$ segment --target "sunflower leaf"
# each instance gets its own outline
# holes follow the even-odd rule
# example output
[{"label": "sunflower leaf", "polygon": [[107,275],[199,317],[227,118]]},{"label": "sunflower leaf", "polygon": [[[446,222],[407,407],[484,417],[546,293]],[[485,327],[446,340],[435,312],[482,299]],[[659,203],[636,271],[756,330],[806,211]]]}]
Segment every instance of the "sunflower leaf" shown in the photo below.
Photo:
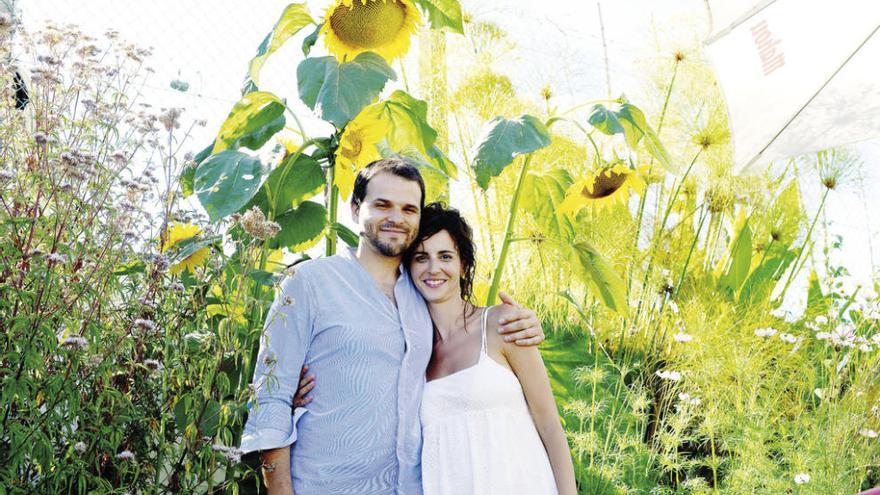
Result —
[{"label": "sunflower leaf", "polygon": [[385,100],[375,104],[371,110],[376,112],[377,118],[386,122],[390,126],[386,138],[389,146],[394,152],[399,152],[409,147],[415,148],[420,153],[427,158],[431,157],[430,150],[437,138],[437,133],[427,122],[427,105],[425,101],[416,99],[402,90],[396,90]]},{"label": "sunflower leaf", "polygon": [[[302,154],[294,160],[295,155],[290,155],[284,159],[280,165],[273,170],[256,194],[243,209],[248,209],[252,206],[258,206],[262,211],[267,213],[271,212],[273,217],[280,215],[297,206],[301,203],[317,194],[324,185],[324,173],[317,161],[310,156]],[[271,204],[268,198],[272,197]]]},{"label": "sunflower leaf", "polygon": [[281,230],[270,243],[271,248],[287,247],[292,252],[304,251],[318,242],[327,228],[327,212],[323,205],[309,201],[305,201],[300,206],[274,219],[281,225]]},{"label": "sunflower leaf", "polygon": [[460,34],[464,34],[462,13],[460,3],[456,0],[415,0],[416,4],[426,11],[430,24],[433,29],[440,29],[447,28],[451,31]]},{"label": "sunflower leaf", "polygon": [[363,52],[351,61],[339,64],[335,57],[305,58],[297,68],[298,93],[301,99],[308,107],[319,112],[322,118],[341,128],[379,95],[389,80],[396,80],[396,74],[382,57],[371,52]]},{"label": "sunflower leaf", "polygon": [[629,148],[634,151],[638,148],[639,144],[643,142],[646,150],[666,168],[670,170],[671,162],[667,152],[654,131],[649,125],[643,112],[636,106],[623,100],[618,106],[618,110],[613,110],[602,104],[597,104],[593,106],[588,122],[591,126],[607,135],[622,134]]},{"label": "sunflower leaf", "polygon": [[234,106],[221,126],[212,151],[215,154],[227,149],[235,149],[243,146],[253,150],[257,150],[276,133],[284,127],[286,121],[284,115],[285,105],[278,97],[270,93],[257,91],[246,94]]},{"label": "sunflower leaf", "polygon": [[237,211],[249,201],[257,192],[262,176],[262,167],[259,160],[244,153],[234,150],[226,150],[216,154],[212,155],[198,166],[194,182],[196,195],[208,214],[211,221],[216,221]]},{"label": "sunflower leaf", "polygon": [[561,214],[557,211],[559,206],[566,197],[566,193],[573,181],[568,172],[562,168],[552,170],[546,173],[530,173],[525,179],[524,188],[520,205],[523,209],[536,219],[543,232],[547,232],[566,240],[574,239],[576,232],[576,227],[569,215]]},{"label": "sunflower leaf", "polygon": [[243,95],[258,90],[259,73],[266,60],[291,37],[308,25],[314,23],[305,3],[294,3],[287,6],[271,31],[266,36],[257,49],[257,54],[250,62],[247,76],[244,83]]},{"label": "sunflower leaf", "polygon": [[351,247],[357,247],[359,243],[359,236],[354,232],[343,224],[337,222],[333,224],[333,229],[340,239],[344,242]]},{"label": "sunflower leaf", "polygon": [[518,155],[532,152],[547,146],[551,143],[550,134],[542,122],[531,115],[522,115],[514,119],[507,119],[503,117],[497,117],[488,123],[487,128],[478,146],[472,166],[476,174],[476,181],[482,189],[487,189],[491,178],[498,176]]},{"label": "sunflower leaf", "polygon": [[591,245],[585,242],[579,242],[571,245],[575,260],[587,277],[586,283],[589,290],[596,296],[601,299],[608,308],[622,315],[626,315],[628,307],[626,296],[626,286],[623,280],[611,264]]},{"label": "sunflower leaf", "polygon": [[321,30],[323,26],[323,23],[318,24],[313,32],[304,38],[302,45],[302,50],[303,54],[307,57],[310,53],[311,49],[316,43]]}]

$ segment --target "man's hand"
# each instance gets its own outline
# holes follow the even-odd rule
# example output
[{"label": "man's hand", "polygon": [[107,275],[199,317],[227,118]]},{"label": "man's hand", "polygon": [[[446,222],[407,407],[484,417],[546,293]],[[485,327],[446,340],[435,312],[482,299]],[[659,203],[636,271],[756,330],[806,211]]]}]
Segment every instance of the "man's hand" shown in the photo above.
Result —
[{"label": "man's hand", "polygon": [[505,292],[500,292],[499,296],[503,304],[499,309],[499,333],[503,335],[506,342],[513,342],[520,346],[532,346],[537,345],[544,341],[545,337],[543,330],[535,312],[530,309],[524,308]]},{"label": "man's hand", "polygon": [[315,375],[307,375],[308,369],[309,369],[308,365],[304,365],[301,370],[299,385],[293,400],[293,406],[294,408],[306,406],[308,404],[313,400],[314,396],[306,396],[315,386]]}]

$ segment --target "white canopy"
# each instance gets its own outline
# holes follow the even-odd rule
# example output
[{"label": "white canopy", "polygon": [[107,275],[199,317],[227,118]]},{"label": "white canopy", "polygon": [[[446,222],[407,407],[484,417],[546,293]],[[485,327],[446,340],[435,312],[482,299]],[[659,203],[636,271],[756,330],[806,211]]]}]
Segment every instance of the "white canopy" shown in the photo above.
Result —
[{"label": "white canopy", "polygon": [[727,102],[734,148],[735,170],[742,171],[756,163],[807,153],[880,136],[880,0],[706,0],[711,20],[711,32],[706,46]]}]

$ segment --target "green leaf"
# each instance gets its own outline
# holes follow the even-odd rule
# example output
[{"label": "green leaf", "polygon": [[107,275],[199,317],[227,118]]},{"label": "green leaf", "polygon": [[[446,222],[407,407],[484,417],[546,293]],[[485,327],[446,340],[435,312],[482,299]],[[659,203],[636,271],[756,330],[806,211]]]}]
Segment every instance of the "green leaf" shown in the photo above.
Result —
[{"label": "green leaf", "polygon": [[272,287],[276,279],[276,275],[272,272],[267,271],[263,270],[254,270],[249,273],[249,277],[259,284],[265,286]]},{"label": "green leaf", "polygon": [[282,228],[270,244],[273,249],[286,246],[292,252],[302,251],[315,244],[324,232],[327,226],[327,212],[323,205],[307,200],[295,209],[275,218]]},{"label": "green leaf", "polygon": [[259,82],[259,73],[266,60],[290,38],[308,25],[314,23],[305,3],[294,3],[287,6],[271,31],[266,36],[258,48],[256,56],[250,61],[243,94],[257,90]]},{"label": "green leaf", "polygon": [[195,185],[197,197],[212,221],[216,221],[237,211],[249,201],[257,192],[262,176],[262,168],[259,160],[244,153],[232,150],[227,150],[211,156],[198,167],[195,177]]},{"label": "green leaf", "polygon": [[737,223],[741,225],[733,241],[730,246],[729,251],[718,267],[724,272],[719,281],[720,287],[725,288],[733,293],[737,292],[745,281],[749,274],[751,268],[752,254],[752,234],[749,225],[748,219]]},{"label": "green leaf", "polygon": [[827,314],[830,307],[830,298],[823,293],[818,276],[815,270],[811,270],[808,283],[808,291],[806,315],[810,317]]},{"label": "green leaf", "polygon": [[185,394],[176,402],[174,409],[174,414],[175,424],[181,434],[189,423],[188,413],[191,407],[193,394]]},{"label": "green leaf", "polygon": [[341,239],[350,247],[357,247],[359,243],[359,236],[354,232],[344,225],[338,222],[333,224],[333,229],[339,237]]},{"label": "green leaf", "polygon": [[601,256],[595,248],[586,242],[579,242],[571,245],[575,260],[585,275],[588,289],[610,309],[622,315],[626,315],[628,308],[626,296],[626,286],[623,280],[611,264]]},{"label": "green leaf", "polygon": [[[302,154],[297,157],[293,154],[286,157],[279,166],[274,169],[252,200],[245,206],[245,210],[256,204],[263,212],[277,216],[284,213],[320,192],[325,183],[324,173],[318,162],[309,156]],[[272,197],[271,205],[268,197]]]},{"label": "green leaf", "polygon": [[416,166],[420,173],[425,184],[426,193],[425,202],[427,203],[444,199],[448,194],[448,187],[449,177],[442,171],[435,167],[433,163],[429,162],[415,147],[408,145],[397,151],[391,149],[387,142],[384,140],[377,144],[377,148],[383,158],[396,157],[401,157]]},{"label": "green leaf", "polygon": [[769,300],[774,285],[779,281],[796,257],[796,252],[784,248],[777,250],[780,254],[767,257],[761,264],[754,269],[744,283],[740,291],[739,300],[741,305],[761,305]]},{"label": "green leaf", "polygon": [[220,419],[220,403],[213,399],[209,399],[205,406],[199,425],[200,435],[213,437],[219,427]]},{"label": "green leaf", "polygon": [[372,52],[363,52],[353,60],[340,65],[334,56],[307,58],[300,63],[297,69],[297,76],[299,96],[308,107],[319,112],[322,118],[341,128],[379,95],[387,82],[396,79],[395,73],[382,57]]},{"label": "green leaf", "polygon": [[317,26],[313,32],[304,38],[302,45],[302,49],[304,56],[308,56],[310,52],[312,47],[316,44],[319,34],[324,24],[322,23],[317,25]]},{"label": "green leaf", "polygon": [[543,232],[565,240],[575,239],[576,227],[570,215],[556,213],[573,181],[566,169],[555,169],[545,173],[530,173],[524,180],[520,206],[537,221]]},{"label": "green leaf", "polygon": [[458,169],[454,162],[441,150],[436,145],[432,145],[427,151],[428,157],[431,162],[448,177],[452,179],[457,179],[458,175]]},{"label": "green leaf", "polygon": [[119,276],[123,275],[127,275],[135,273],[144,273],[146,266],[143,260],[136,259],[119,265],[113,270],[113,274]]},{"label": "green leaf", "polygon": [[377,113],[377,118],[387,122],[389,127],[386,137],[387,143],[390,149],[396,152],[400,152],[409,148],[414,148],[425,157],[430,157],[429,151],[436,140],[437,132],[427,123],[427,105],[425,101],[417,99],[401,90],[396,90],[385,100],[378,103],[370,108]]},{"label": "green leaf", "polygon": [[245,95],[234,106],[221,127],[214,145],[212,153],[216,154],[227,149],[235,149],[243,146],[256,151],[277,132],[283,128],[286,122],[284,116],[285,105],[278,97],[270,93],[255,91]]},{"label": "green leaf", "polygon": [[170,260],[171,265],[176,264],[187,258],[200,249],[222,242],[222,238],[219,236],[200,237],[196,236],[185,240],[178,243],[174,246],[175,254]]},{"label": "green leaf", "polygon": [[615,111],[601,104],[594,105],[588,121],[591,126],[608,135],[622,134],[629,148],[635,151],[644,138],[645,149],[667,169],[671,168],[671,161],[665,149],[656,134],[650,126],[643,112],[637,107],[622,99]]},{"label": "green leaf", "polygon": [[415,2],[427,12],[430,24],[433,29],[440,29],[447,28],[451,31],[460,34],[464,34],[461,7],[457,0],[415,0]]},{"label": "green leaf", "polygon": [[538,119],[530,115],[522,115],[514,119],[509,120],[503,117],[497,117],[490,122],[478,146],[475,158],[472,164],[476,174],[476,179],[481,188],[487,189],[491,178],[499,175],[518,155],[535,151],[550,144],[551,140],[548,130]]},{"label": "green leaf", "polygon": [[198,165],[206,158],[211,155],[214,144],[213,142],[207,146],[194,156],[192,166],[186,166],[179,178],[179,182],[184,199],[192,195],[194,191],[194,186],[195,172]]}]

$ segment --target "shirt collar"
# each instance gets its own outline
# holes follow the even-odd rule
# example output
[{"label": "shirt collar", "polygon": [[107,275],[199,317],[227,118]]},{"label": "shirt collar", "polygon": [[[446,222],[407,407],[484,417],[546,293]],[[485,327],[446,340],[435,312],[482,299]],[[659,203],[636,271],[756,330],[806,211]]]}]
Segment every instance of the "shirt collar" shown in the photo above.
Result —
[{"label": "shirt collar", "polygon": [[[337,254],[345,259],[357,264],[362,270],[366,271],[364,267],[360,263],[356,257],[356,248],[348,246],[341,246],[343,248],[338,250]],[[404,277],[408,277],[408,272],[404,268],[403,263],[400,263],[398,269],[399,274]]]}]

